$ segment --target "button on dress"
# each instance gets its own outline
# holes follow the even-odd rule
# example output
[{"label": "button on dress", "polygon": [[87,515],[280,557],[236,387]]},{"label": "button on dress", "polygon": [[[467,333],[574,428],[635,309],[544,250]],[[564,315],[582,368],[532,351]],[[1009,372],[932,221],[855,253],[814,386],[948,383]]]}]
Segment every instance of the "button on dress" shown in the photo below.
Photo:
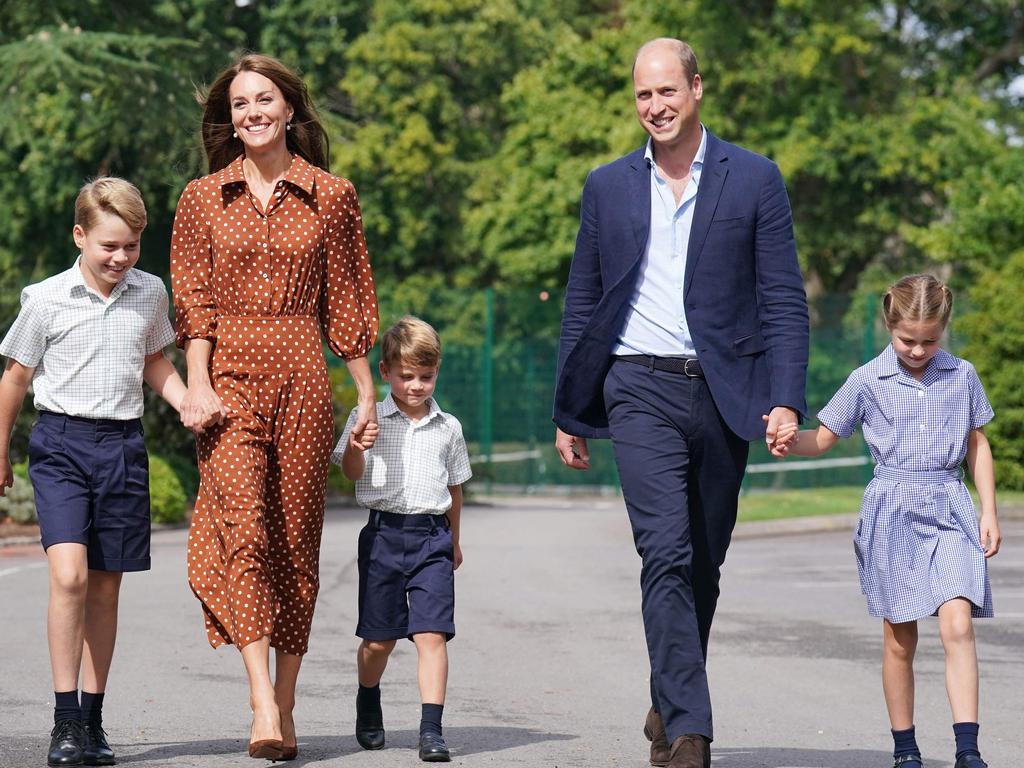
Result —
[{"label": "button on dress", "polygon": [[993,617],[992,595],[976,512],[960,467],[966,456],[969,432],[988,423],[994,415],[973,365],[942,350],[932,358],[919,382],[902,368],[891,345],[876,358],[855,371],[818,416],[820,422],[838,436],[849,437],[860,424],[875,463],[875,477],[866,488],[854,542],[862,591],[866,597],[870,614],[897,624],[935,614],[943,603],[960,596],[971,601],[973,617]]},{"label": "button on dress", "polygon": [[189,183],[178,204],[172,237],[171,268],[178,346],[198,337],[214,342],[210,362],[211,384],[229,412],[224,422],[196,437],[200,485],[188,541],[188,579],[204,610],[209,643],[215,647],[228,642],[242,647],[269,634],[273,647],[295,655],[305,654],[319,585],[318,567],[327,473],[333,438],[331,392],[321,341],[344,360],[366,356],[378,332],[377,302],[356,193],[351,183],[294,156],[287,175],[277,185],[265,210],[248,189],[240,156],[224,169]]}]

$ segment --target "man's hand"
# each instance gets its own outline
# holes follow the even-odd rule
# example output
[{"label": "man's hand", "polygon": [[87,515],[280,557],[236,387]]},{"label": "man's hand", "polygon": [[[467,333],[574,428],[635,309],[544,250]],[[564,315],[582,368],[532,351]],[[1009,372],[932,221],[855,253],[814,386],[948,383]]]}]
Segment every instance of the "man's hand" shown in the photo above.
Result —
[{"label": "man's hand", "polygon": [[769,450],[774,456],[781,457],[785,456],[788,451],[788,445],[795,434],[795,430],[791,431],[790,425],[794,426],[798,425],[798,415],[793,409],[782,406],[775,406],[768,415],[762,417],[766,424],[765,440]]},{"label": "man's hand", "polygon": [[[766,439],[771,455],[776,458],[786,458],[789,454],[790,447],[798,439],[797,434],[799,430],[799,425],[795,422],[787,422],[778,427],[774,443],[770,442]],[[767,426],[769,419],[769,415],[763,415],[762,419]]]},{"label": "man's hand", "polygon": [[555,446],[564,464],[572,469],[585,470],[589,468],[589,452],[585,438],[569,435],[556,427]]}]

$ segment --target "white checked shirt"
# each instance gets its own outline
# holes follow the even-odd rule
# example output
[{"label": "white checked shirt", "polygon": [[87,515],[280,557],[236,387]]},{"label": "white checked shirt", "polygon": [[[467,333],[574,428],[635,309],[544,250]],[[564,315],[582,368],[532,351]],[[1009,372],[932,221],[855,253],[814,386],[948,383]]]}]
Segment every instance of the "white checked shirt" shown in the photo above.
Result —
[{"label": "white checked shirt", "polygon": [[[363,476],[354,484],[358,504],[370,509],[399,514],[443,514],[451,508],[452,501],[448,486],[460,485],[471,478],[472,472],[460,422],[453,416],[442,411],[432,398],[427,416],[415,423],[399,409],[391,394],[376,405],[380,432],[374,446],[364,453],[365,465]],[[353,410],[332,456],[334,462],[340,464],[344,450],[357,417],[357,411]]]},{"label": "white checked shirt", "polygon": [[0,346],[0,354],[34,370],[33,385],[35,409],[72,416],[125,420],[143,416],[142,382],[145,356],[159,351],[174,341],[174,332],[168,317],[168,296],[163,282],[154,275],[132,268],[106,298],[86,285],[77,258],[72,268],[25,288],[21,295],[21,311]]}]

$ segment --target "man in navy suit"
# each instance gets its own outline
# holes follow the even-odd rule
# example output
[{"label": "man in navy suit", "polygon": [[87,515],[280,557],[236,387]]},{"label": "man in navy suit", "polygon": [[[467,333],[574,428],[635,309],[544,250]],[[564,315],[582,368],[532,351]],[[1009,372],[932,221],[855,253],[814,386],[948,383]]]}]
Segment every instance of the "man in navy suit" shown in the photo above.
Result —
[{"label": "man in navy suit", "polygon": [[636,55],[633,72],[636,113],[649,138],[645,146],[590,173],[583,190],[580,226],[566,294],[555,400],[556,445],[566,466],[584,470],[590,464],[586,438],[611,438],[637,551],[642,559],[642,608],[651,667],[651,708],[643,731],[651,741],[651,764],[676,768],[709,768],[712,733],[711,707],[705,668],[709,633],[719,593],[719,576],[736,518],[738,497],[751,439],[765,439],[775,455],[786,453],[783,441],[775,442],[778,429],[805,414],[805,383],[808,352],[808,310],[793,237],[791,209],[780,172],[772,161],[714,137],[699,121],[702,81],[692,49],[681,41],[662,38],[643,45]]}]

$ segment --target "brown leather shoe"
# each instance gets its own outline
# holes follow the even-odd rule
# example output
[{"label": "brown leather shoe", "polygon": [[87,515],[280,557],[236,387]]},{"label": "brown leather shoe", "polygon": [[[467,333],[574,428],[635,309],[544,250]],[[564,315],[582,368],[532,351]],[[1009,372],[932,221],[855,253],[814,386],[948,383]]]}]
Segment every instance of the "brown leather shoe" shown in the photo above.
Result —
[{"label": "brown leather shoe", "polygon": [[697,734],[688,734],[675,739],[671,746],[671,753],[667,768],[711,768],[710,744],[706,738]]},{"label": "brown leather shoe", "polygon": [[651,742],[650,753],[650,765],[655,766],[667,766],[671,756],[671,750],[668,743],[665,729],[659,713],[652,707],[647,714],[644,729],[644,735]]}]

